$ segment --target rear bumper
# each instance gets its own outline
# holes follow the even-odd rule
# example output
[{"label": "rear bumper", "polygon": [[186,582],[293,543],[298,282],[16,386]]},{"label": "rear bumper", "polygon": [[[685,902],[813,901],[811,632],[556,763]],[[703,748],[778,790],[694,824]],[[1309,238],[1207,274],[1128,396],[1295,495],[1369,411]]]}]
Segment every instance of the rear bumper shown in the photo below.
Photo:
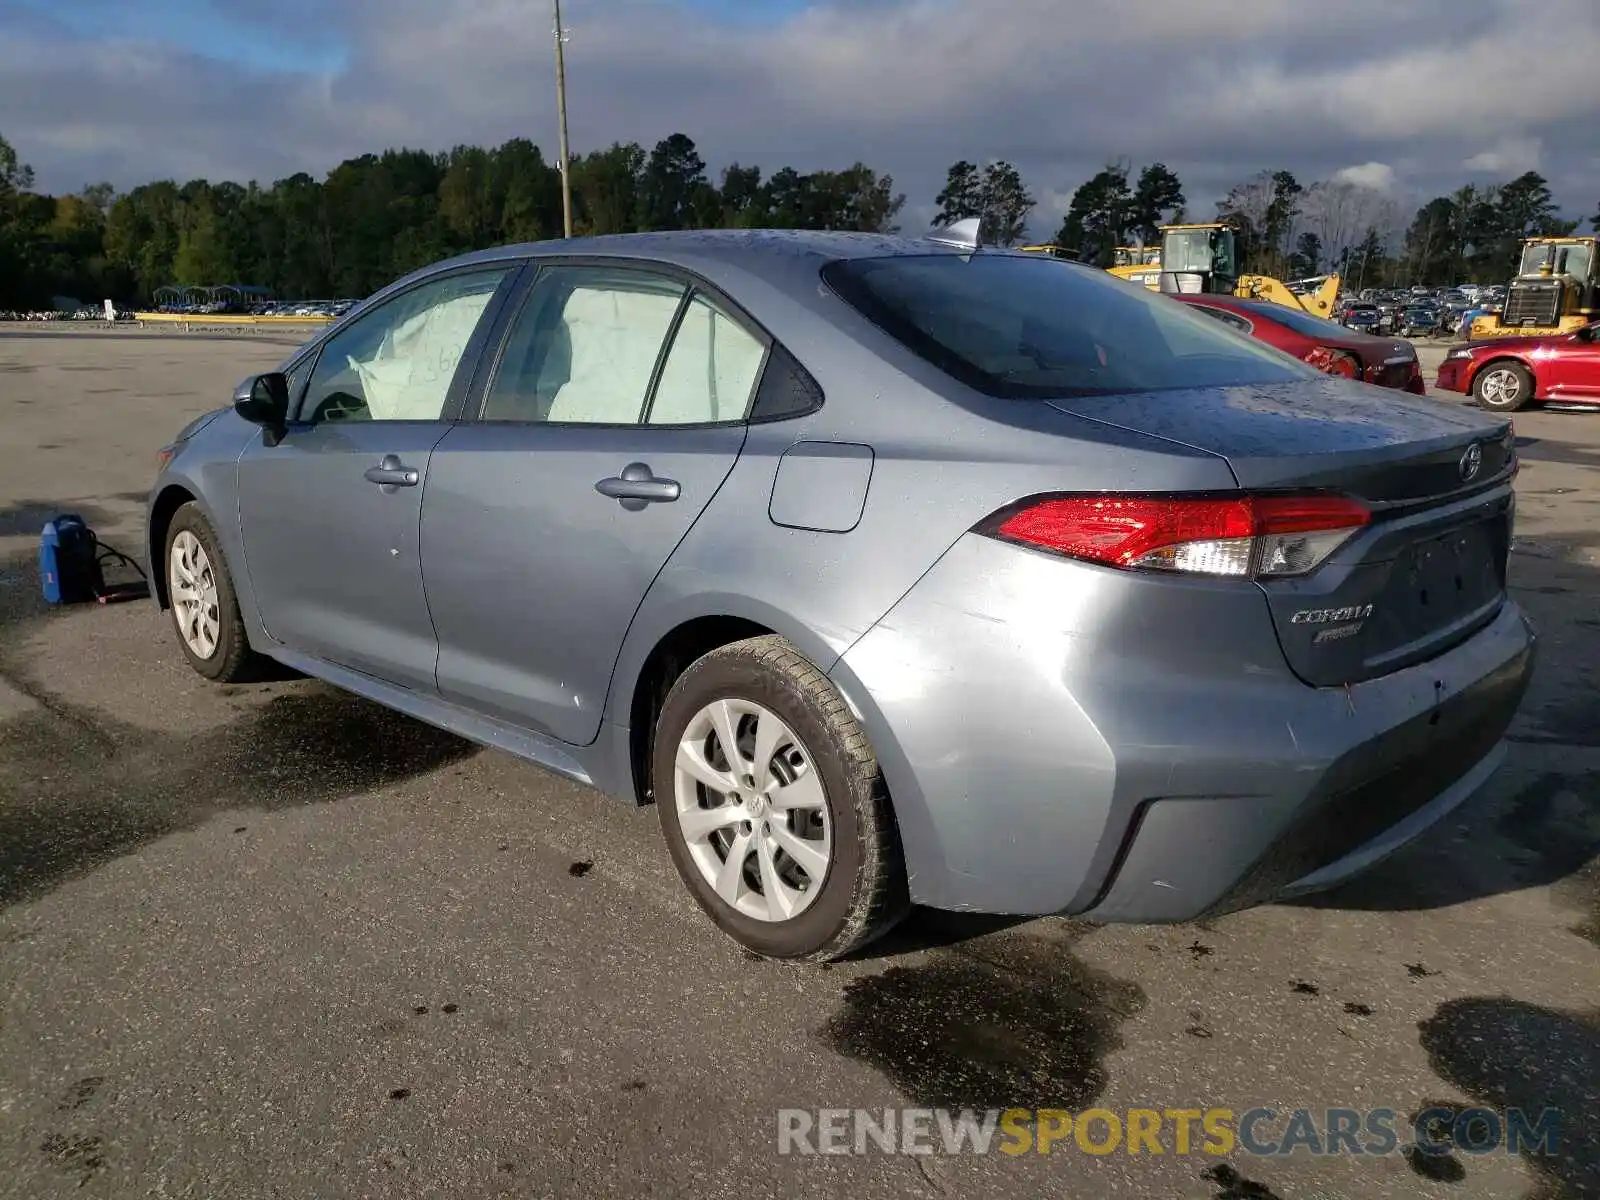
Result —
[{"label": "rear bumper", "polygon": [[832,676],[867,725],[896,805],[914,901],[934,907],[1016,914],[1067,912],[1107,921],[1172,922],[1247,906],[1295,891],[1331,886],[1404,844],[1471,794],[1490,774],[1533,667],[1533,637],[1519,609],[1508,601],[1492,624],[1438,658],[1347,689],[1312,688],[1290,674],[1258,591],[1222,581],[1177,581],[1087,566],[969,536],[837,664]]},{"label": "rear bumper", "polygon": [[[1143,812],[1105,896],[1087,914],[1096,920],[1181,920],[1243,909],[1269,900],[1334,887],[1404,846],[1477,792],[1505,757],[1502,738],[1524,694],[1534,654],[1520,612],[1511,611],[1477,639],[1488,643],[1460,647],[1456,653],[1522,646],[1462,692],[1354,746],[1322,770],[1303,796],[1262,797],[1243,812],[1227,812],[1223,802],[1156,801]],[[1412,670],[1449,671],[1461,665],[1445,657]]]}]

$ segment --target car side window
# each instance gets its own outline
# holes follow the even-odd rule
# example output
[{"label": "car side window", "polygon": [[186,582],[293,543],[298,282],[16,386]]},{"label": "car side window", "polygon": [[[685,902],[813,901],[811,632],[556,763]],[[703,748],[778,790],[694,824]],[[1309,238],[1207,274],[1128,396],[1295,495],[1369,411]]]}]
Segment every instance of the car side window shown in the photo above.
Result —
[{"label": "car side window", "polygon": [[385,421],[441,419],[458,364],[489,302],[510,267],[452,275],[415,287],[373,309],[333,336],[321,350],[299,411],[301,420],[316,422],[363,420]]},{"label": "car side window", "polygon": [[289,411],[296,411],[296,406],[307,385],[317,361],[317,356],[313,354],[304,359],[286,374]]},{"label": "car side window", "polygon": [[1232,328],[1244,333],[1250,333],[1252,328],[1251,323],[1234,313],[1206,305],[1192,305],[1196,310]]},{"label": "car side window", "polygon": [[740,421],[746,418],[752,394],[766,357],[766,345],[698,291],[693,295],[684,310],[650,404],[646,422],[653,425],[675,425]]},{"label": "car side window", "polygon": [[660,355],[688,288],[683,282],[649,271],[624,267],[553,267],[542,271],[513,324],[483,407],[482,420],[532,423],[633,425],[641,420]]}]

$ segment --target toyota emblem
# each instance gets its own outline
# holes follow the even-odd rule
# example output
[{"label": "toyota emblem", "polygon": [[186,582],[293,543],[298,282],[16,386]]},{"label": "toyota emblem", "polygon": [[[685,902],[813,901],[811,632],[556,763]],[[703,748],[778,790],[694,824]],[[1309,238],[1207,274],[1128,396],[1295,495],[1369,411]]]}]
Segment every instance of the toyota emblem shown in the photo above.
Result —
[{"label": "toyota emblem", "polygon": [[1481,446],[1477,443],[1473,443],[1466,451],[1460,460],[1459,467],[1462,480],[1469,483],[1475,479],[1481,469],[1483,455]]}]

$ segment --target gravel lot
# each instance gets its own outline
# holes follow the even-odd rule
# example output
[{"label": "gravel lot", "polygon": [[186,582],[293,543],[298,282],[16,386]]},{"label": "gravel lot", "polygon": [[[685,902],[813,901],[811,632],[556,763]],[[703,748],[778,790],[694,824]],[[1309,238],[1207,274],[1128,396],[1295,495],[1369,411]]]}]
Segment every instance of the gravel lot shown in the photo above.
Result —
[{"label": "gravel lot", "polygon": [[[1549,1197],[1600,1194],[1600,700],[1600,591],[1600,416],[1560,411],[1519,415],[1525,460],[1512,582],[1542,634],[1541,671],[1514,729],[1510,763],[1483,795],[1421,844],[1338,894],[1189,927],[1091,929],[1056,918],[1005,927],[927,914],[863,959],[820,971],[748,960],[694,911],[660,846],[656,819],[312,682],[216,688],[187,670],[164,620],[147,604],[45,613],[31,563],[40,524],[55,511],[78,510],[112,543],[136,552],[154,451],[189,417],[226,400],[233,382],[284,357],[293,335],[0,329],[0,893],[0,1196],[81,1197],[708,1195],[1269,1197]],[[779,1157],[776,1110],[909,1104],[1419,1109],[1431,1102],[1562,1109],[1563,1138],[1553,1159],[1453,1156],[1425,1179],[1401,1156],[1274,1159],[1107,1155]]]}]

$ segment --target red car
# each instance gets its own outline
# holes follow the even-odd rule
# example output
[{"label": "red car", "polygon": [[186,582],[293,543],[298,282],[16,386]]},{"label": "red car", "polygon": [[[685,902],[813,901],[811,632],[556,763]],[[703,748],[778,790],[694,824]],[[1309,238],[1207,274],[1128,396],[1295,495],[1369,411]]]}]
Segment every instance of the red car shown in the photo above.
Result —
[{"label": "red car", "polygon": [[1286,306],[1265,301],[1234,298],[1229,296],[1176,294],[1172,297],[1314,366],[1327,373],[1422,395],[1427,389],[1414,347],[1408,341],[1359,333],[1338,324]]},{"label": "red car", "polygon": [[1600,406],[1600,321],[1566,335],[1490,340],[1451,350],[1439,369],[1437,388],[1472,395],[1482,408],[1495,412],[1513,412],[1537,400]]}]

